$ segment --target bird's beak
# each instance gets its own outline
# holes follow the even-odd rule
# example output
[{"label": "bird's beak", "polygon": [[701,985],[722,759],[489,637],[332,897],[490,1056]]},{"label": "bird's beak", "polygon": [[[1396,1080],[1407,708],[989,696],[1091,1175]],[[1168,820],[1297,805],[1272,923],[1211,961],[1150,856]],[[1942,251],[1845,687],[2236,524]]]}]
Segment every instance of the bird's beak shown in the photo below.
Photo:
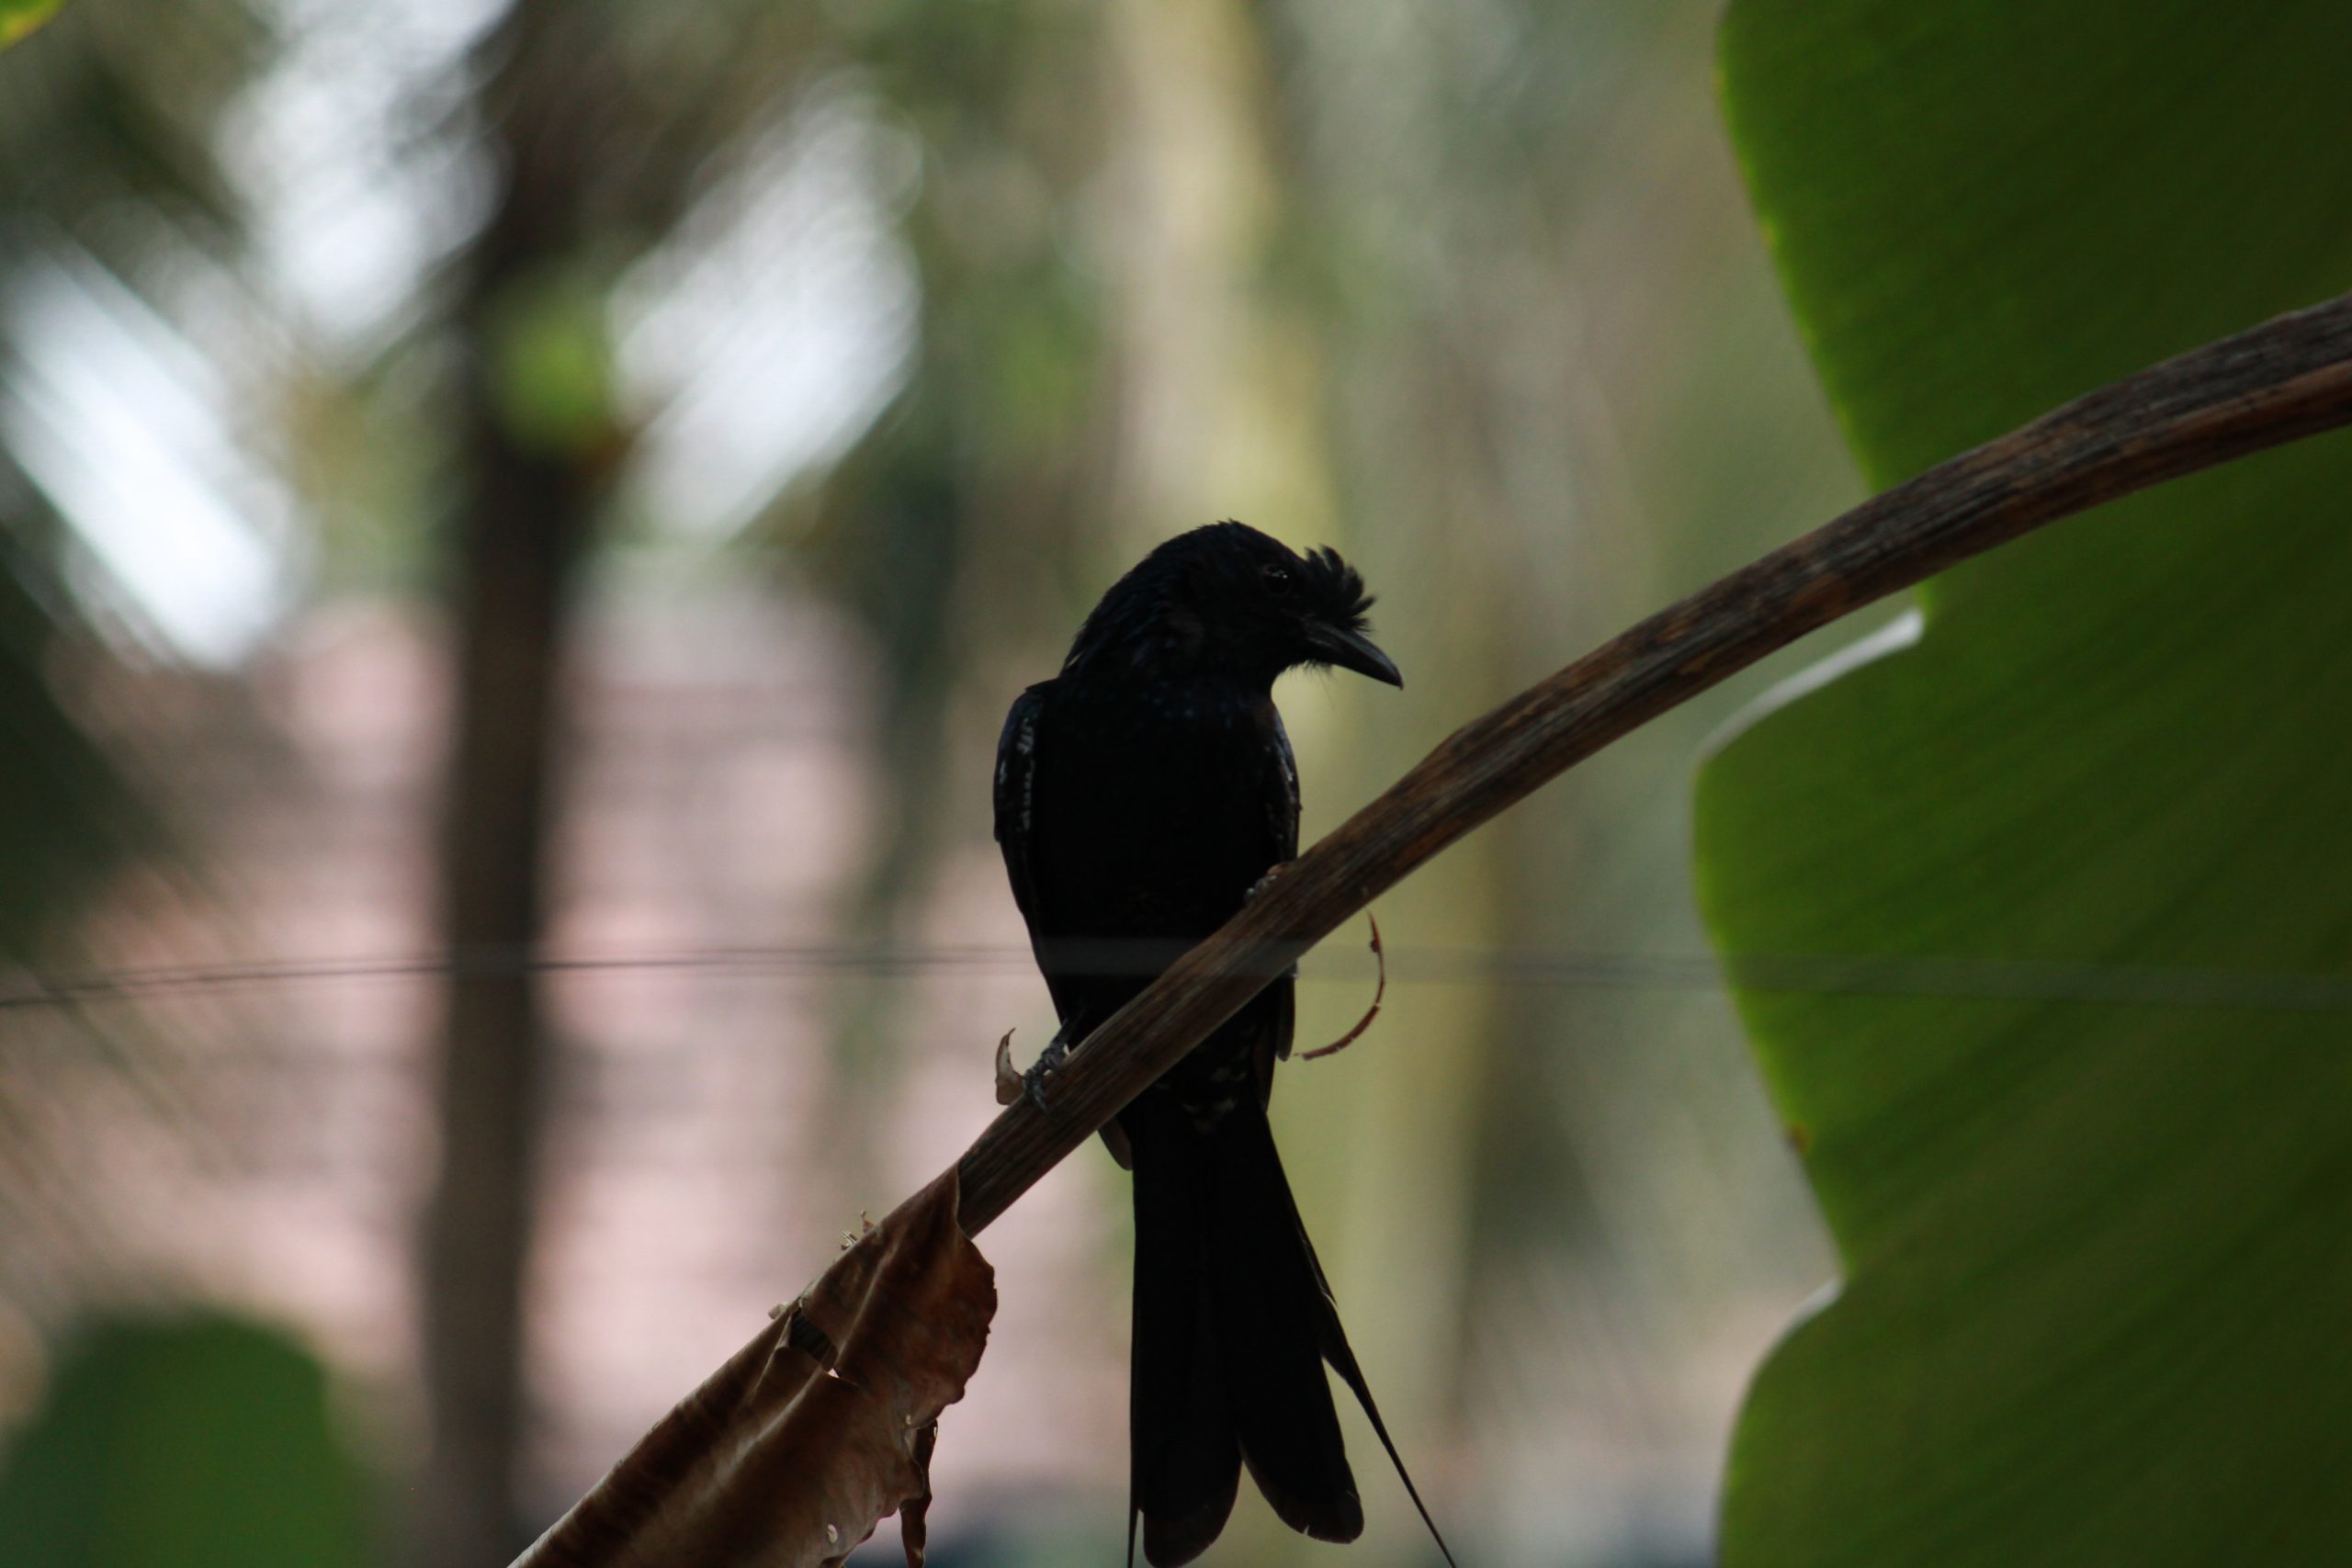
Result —
[{"label": "bird's beak", "polygon": [[1368,638],[1354,631],[1320,623],[1308,626],[1306,638],[1318,659],[1401,689],[1403,682],[1401,672],[1391,660]]}]

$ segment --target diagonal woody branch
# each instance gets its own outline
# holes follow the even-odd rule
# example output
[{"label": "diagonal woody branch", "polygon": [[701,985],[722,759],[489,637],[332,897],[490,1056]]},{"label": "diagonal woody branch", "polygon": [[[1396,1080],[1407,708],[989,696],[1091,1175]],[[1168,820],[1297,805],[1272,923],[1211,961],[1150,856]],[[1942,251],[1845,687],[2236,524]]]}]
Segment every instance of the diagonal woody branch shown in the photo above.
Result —
[{"label": "diagonal woody branch", "polygon": [[[1017,1101],[943,1175],[840,1260],[779,1320],[684,1402],[516,1564],[516,1568],[630,1568],[686,1554],[711,1568],[836,1563],[889,1509],[926,1497],[931,1423],[977,1365],[993,1298],[985,1266],[967,1242],[1193,1045],[1320,939],[1430,857],[1599,748],[1826,623],[2037,527],[2168,479],[2352,422],[2352,294],[2196,350],[2111,385],[1896,487],[1639,625],[1453,734],[1396,784],[1294,863],[1240,913],[1091,1034],[1057,1077],[1049,1113]],[[808,1401],[815,1373],[785,1329],[831,1314],[854,1389],[898,1395]],[[946,1270],[928,1296],[899,1282],[877,1295],[861,1284],[903,1250],[910,1267]],[[871,1297],[885,1309],[863,1340],[839,1303]],[[909,1562],[922,1562],[920,1517],[908,1529]]]},{"label": "diagonal woody branch", "polygon": [[1299,858],[1241,912],[1098,1029],[1057,1076],[1048,1112],[1020,1101],[1001,1114],[958,1161],[965,1231],[974,1235],[1298,956],[1417,867],[1577,761],[1815,628],[2031,530],[2166,480],[2352,422],[2352,294],[2194,350],[2104,388],[1903,483],[1651,617],[1454,733],[1385,792]]}]

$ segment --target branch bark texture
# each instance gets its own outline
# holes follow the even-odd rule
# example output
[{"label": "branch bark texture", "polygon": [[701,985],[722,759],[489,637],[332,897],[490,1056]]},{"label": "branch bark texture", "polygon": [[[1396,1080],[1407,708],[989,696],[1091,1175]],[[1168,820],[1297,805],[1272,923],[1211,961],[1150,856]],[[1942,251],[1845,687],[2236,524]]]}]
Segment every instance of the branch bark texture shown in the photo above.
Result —
[{"label": "branch bark texture", "polygon": [[1298,956],[1420,864],[1577,761],[1816,628],[2032,530],[2164,481],[2352,422],[2352,294],[2194,350],[2102,389],[1917,476],[1645,620],[1454,733],[1380,796],[1302,855],[1238,915],[1093,1032],[1054,1079],[1047,1111],[1016,1102],[958,1160],[965,1231],[974,1235]]}]

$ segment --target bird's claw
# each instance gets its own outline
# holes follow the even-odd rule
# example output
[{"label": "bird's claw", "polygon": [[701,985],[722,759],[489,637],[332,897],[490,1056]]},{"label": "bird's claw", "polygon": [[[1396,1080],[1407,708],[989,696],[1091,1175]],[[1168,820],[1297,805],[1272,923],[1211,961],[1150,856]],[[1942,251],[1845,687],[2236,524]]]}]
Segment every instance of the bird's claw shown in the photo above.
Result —
[{"label": "bird's claw", "polygon": [[1045,1084],[1046,1078],[1058,1070],[1069,1055],[1069,1046],[1066,1032],[1057,1032],[1034,1064],[1022,1077],[1023,1096],[1039,1113],[1048,1112]]},{"label": "bird's claw", "polygon": [[1244,905],[1252,901],[1271,886],[1276,878],[1294,863],[1284,860],[1271,866],[1244,894]]},{"label": "bird's claw", "polygon": [[997,1045],[994,1060],[994,1090],[996,1102],[1001,1106],[1009,1106],[1023,1096],[1023,1078],[1011,1065],[1010,1043],[1014,1031],[1008,1029]]}]

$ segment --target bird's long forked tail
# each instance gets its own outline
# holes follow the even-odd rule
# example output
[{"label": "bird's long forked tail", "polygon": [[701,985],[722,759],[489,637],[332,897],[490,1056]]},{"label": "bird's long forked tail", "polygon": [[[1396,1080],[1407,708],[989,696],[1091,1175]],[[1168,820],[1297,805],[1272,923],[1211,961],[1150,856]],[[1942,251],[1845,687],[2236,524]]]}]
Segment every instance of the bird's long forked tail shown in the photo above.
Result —
[{"label": "bird's long forked tail", "polygon": [[[1381,1416],[1365,1379],[1345,1338],[1333,1304],[1330,1314],[1331,1342],[1326,1348],[1326,1357],[1358,1401],[1426,1528],[1449,1568],[1459,1568],[1416,1486]],[[1327,1292],[1325,1301],[1331,1301]]]},{"label": "bird's long forked tail", "polygon": [[1448,1568],[1460,1568],[1421,1497],[1382,1417],[1363,1373],[1348,1341],[1333,1296],[1306,1231],[1269,1133],[1264,1143],[1265,1155],[1290,1223],[1295,1229],[1315,1284],[1324,1328],[1321,1352],[1357,1400]]},{"label": "bird's long forked tail", "polygon": [[1244,1466],[1285,1524],[1317,1539],[1346,1542],[1362,1533],[1362,1513],[1323,1366],[1327,1361],[1357,1399],[1447,1564],[1455,1563],[1380,1415],[1302,1223],[1261,1107],[1247,1097],[1206,1132],[1166,1099],[1128,1118],[1136,1146],[1136,1258],[1128,1562],[1132,1568],[1139,1517],[1146,1558],[1159,1568],[1170,1568],[1199,1555],[1224,1529]]}]

